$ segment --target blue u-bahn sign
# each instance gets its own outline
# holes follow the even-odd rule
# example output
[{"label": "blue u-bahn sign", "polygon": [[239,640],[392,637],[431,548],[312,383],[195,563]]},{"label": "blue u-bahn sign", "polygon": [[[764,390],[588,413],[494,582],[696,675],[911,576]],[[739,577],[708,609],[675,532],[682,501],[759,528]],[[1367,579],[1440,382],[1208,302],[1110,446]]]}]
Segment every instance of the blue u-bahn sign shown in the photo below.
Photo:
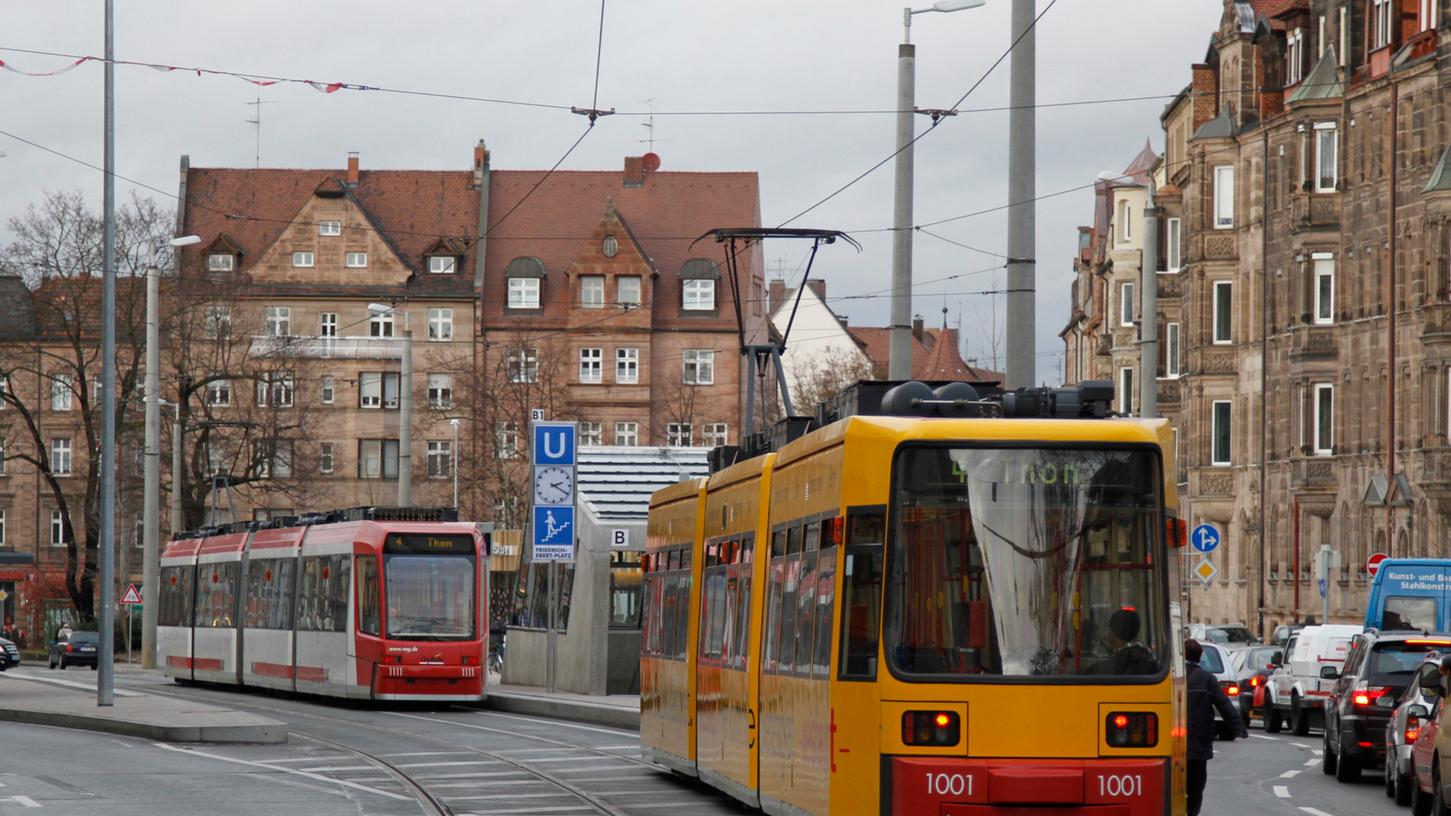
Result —
[{"label": "blue u-bahn sign", "polygon": [[575,520],[575,480],[577,460],[577,426],[572,422],[535,421],[531,429],[531,453],[533,480],[531,524],[531,560],[540,562],[551,561],[573,561],[577,530]]}]

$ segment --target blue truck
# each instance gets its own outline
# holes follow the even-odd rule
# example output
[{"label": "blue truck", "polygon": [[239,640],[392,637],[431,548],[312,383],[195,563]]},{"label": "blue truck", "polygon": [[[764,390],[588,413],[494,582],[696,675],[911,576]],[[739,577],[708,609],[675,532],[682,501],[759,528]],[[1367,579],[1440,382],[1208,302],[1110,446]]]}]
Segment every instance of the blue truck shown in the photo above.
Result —
[{"label": "blue truck", "polygon": [[1371,585],[1364,626],[1384,631],[1415,630],[1430,632],[1451,632],[1451,559],[1386,559],[1381,562]]}]

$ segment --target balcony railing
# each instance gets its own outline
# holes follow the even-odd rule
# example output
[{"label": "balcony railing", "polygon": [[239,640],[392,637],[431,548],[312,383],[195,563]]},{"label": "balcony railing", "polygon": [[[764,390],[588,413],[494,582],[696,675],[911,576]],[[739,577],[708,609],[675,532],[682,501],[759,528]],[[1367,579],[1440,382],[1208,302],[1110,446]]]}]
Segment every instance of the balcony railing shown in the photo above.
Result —
[{"label": "balcony railing", "polygon": [[1291,357],[1296,358],[1336,358],[1338,350],[1335,326],[1296,326],[1291,329]]},{"label": "balcony railing", "polygon": [[253,336],[250,345],[250,354],[260,357],[285,357],[327,359],[398,359],[402,356],[403,347],[401,339],[385,337],[324,337],[302,336]]},{"label": "balcony railing", "polygon": [[1332,459],[1327,457],[1311,457],[1292,461],[1291,475],[1292,489],[1320,488],[1325,487],[1334,488],[1336,484],[1334,464]]},{"label": "balcony railing", "polygon": [[1341,220],[1341,196],[1336,193],[1302,193],[1291,196],[1291,224],[1295,230],[1339,227]]}]

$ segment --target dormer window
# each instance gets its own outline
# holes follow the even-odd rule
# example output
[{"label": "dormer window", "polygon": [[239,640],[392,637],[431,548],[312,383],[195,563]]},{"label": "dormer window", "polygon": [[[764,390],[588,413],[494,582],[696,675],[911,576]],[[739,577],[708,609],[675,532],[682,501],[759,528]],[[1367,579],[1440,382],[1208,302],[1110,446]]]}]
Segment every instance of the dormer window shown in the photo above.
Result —
[{"label": "dormer window", "polygon": [[230,272],[234,270],[235,262],[235,255],[228,253],[209,253],[206,259],[206,268],[208,272]]},{"label": "dormer window", "polygon": [[452,274],[456,273],[457,265],[457,258],[450,256],[442,256],[436,255],[428,257],[428,270],[430,274]]},{"label": "dormer window", "polygon": [[337,220],[325,220],[319,222],[319,236],[341,236],[341,222]]},{"label": "dormer window", "polygon": [[682,311],[714,311],[716,307],[716,283],[719,278],[719,266],[710,260],[697,258],[686,261],[680,272],[682,297],[681,304]]},{"label": "dormer window", "polygon": [[507,280],[507,309],[539,309],[541,305],[542,282],[546,274],[545,266],[538,258],[523,256],[511,260],[504,274]]},{"label": "dormer window", "polygon": [[366,252],[347,252],[345,255],[345,266],[348,268],[366,268],[368,264],[368,257]]}]

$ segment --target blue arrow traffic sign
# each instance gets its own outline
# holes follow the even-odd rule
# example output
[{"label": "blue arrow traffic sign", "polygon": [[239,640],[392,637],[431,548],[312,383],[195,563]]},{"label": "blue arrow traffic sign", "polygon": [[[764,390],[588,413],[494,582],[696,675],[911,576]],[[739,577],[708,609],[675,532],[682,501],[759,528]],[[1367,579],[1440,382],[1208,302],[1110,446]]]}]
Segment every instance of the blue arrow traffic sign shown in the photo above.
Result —
[{"label": "blue arrow traffic sign", "polygon": [[1194,549],[1202,553],[1209,553],[1213,551],[1219,546],[1221,539],[1220,533],[1213,525],[1205,523],[1194,527],[1190,537],[1190,542]]}]

